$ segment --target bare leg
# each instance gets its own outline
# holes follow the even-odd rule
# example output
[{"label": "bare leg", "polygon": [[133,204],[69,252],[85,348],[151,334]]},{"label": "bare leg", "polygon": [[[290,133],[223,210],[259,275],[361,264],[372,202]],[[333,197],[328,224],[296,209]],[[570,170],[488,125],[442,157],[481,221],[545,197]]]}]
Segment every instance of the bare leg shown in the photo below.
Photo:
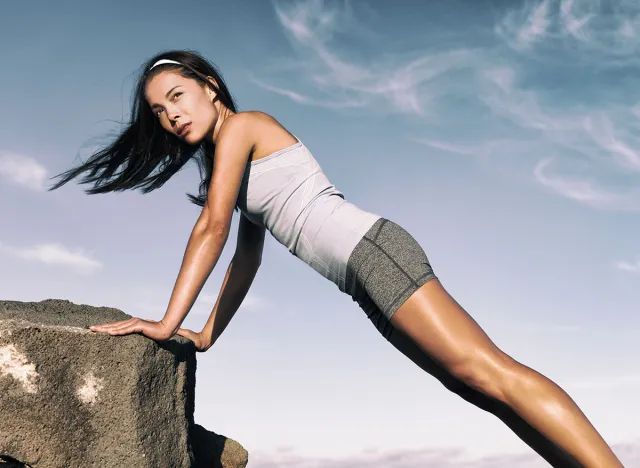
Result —
[{"label": "bare leg", "polygon": [[[483,400],[471,391],[466,393],[477,406],[488,405],[490,409],[492,400],[506,405],[513,413],[501,412],[512,424],[507,423],[522,438],[547,460],[555,466],[580,466],[598,468],[622,467],[621,463],[589,421],[573,401],[561,388],[539,373],[519,363],[498,349],[479,326],[446,291],[438,280],[434,279],[421,287],[401,306],[391,319],[392,325],[411,339],[435,364],[434,369],[443,369],[444,382],[451,389],[457,388],[452,382],[459,381],[489,398]],[[418,356],[400,335],[394,338],[393,333],[389,340],[403,352]],[[514,414],[536,431],[527,431],[526,427],[516,421]],[[567,464],[566,453],[574,458],[578,464]],[[446,379],[446,375],[453,376],[452,380]],[[542,437],[535,436],[537,431]],[[545,444],[544,439],[552,443]]]}]

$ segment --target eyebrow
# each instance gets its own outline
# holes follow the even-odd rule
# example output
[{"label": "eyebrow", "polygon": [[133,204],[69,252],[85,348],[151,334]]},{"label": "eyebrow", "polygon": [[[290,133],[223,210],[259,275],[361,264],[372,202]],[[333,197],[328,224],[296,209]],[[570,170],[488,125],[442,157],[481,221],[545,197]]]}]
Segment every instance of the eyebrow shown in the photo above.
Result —
[{"label": "eyebrow", "polygon": [[[168,98],[172,91],[176,89],[176,88],[181,86],[182,85],[177,85],[172,88],[165,94],[165,98]],[[160,105],[158,104],[154,104],[150,107],[153,108],[157,107]]]}]

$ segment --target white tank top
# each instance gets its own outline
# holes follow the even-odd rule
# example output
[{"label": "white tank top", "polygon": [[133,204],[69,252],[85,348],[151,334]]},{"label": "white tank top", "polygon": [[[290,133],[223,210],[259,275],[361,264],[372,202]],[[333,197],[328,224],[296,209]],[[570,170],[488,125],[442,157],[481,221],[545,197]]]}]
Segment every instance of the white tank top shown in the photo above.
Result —
[{"label": "white tank top", "polygon": [[355,246],[380,216],[362,210],[344,199],[343,195],[328,179],[306,146],[296,136],[297,143],[251,163],[247,166],[239,192],[237,205],[241,212],[251,221],[266,228],[276,240],[287,247],[289,251],[334,283],[345,293],[345,277],[347,261]]}]

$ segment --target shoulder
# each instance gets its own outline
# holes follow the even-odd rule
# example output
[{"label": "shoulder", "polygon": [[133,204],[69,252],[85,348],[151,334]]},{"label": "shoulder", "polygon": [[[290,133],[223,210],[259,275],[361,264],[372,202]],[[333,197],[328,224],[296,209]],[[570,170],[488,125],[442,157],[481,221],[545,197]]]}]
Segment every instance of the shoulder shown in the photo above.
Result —
[{"label": "shoulder", "polygon": [[271,115],[260,111],[242,111],[227,117],[220,128],[215,148],[221,147],[233,147],[235,151],[239,150],[245,155],[248,151],[252,160],[261,158],[258,154],[266,155],[293,144],[299,140]]},{"label": "shoulder", "polygon": [[217,144],[230,138],[235,138],[244,136],[246,137],[250,131],[252,126],[253,120],[252,116],[246,112],[240,112],[226,117],[220,128],[217,140]]},{"label": "shoulder", "polygon": [[255,146],[261,135],[268,131],[280,126],[276,119],[268,114],[260,111],[242,111],[234,114],[226,118],[219,131],[216,145],[218,146],[224,140],[233,140],[233,144],[238,144],[240,140],[251,143],[251,147]]},{"label": "shoulder", "polygon": [[255,110],[238,112],[226,118],[219,131],[216,146],[238,145],[252,150],[259,146],[263,146],[264,140],[269,140],[276,136],[282,136],[288,133],[284,127],[272,116],[264,112]]},{"label": "shoulder", "polygon": [[216,142],[216,154],[229,148],[233,148],[236,152],[239,150],[244,153],[250,153],[253,149],[256,143],[255,118],[250,112],[239,112],[225,118],[220,128]]}]

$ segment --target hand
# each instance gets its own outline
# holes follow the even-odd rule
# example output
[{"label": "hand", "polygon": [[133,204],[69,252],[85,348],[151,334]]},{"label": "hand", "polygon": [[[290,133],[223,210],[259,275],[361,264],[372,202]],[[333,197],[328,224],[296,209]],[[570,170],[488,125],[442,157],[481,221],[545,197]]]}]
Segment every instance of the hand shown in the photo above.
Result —
[{"label": "hand", "polygon": [[166,341],[172,337],[171,333],[162,322],[149,320],[145,320],[138,318],[132,318],[127,320],[93,326],[89,329],[94,332],[103,332],[112,335],[126,335],[136,333],[141,334],[158,342]]},{"label": "hand", "polygon": [[197,333],[187,329],[180,328],[177,332],[177,334],[186,338],[194,342],[197,351],[204,352],[210,348],[211,344],[201,332]]}]

